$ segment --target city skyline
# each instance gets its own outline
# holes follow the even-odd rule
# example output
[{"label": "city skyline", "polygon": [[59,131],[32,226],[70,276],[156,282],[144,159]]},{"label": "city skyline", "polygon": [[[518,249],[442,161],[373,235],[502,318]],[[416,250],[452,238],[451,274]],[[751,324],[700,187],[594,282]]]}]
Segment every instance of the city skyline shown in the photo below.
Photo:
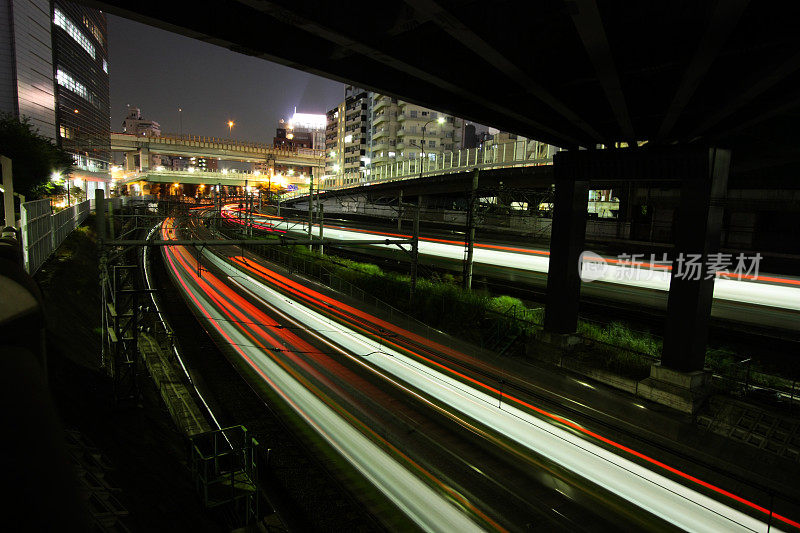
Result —
[{"label": "city skyline", "polygon": [[[109,62],[111,112],[111,131],[120,131],[129,106],[140,108],[144,119],[158,121],[164,134],[177,133],[182,129],[183,133],[271,143],[275,133],[275,124],[279,119],[291,117],[296,107],[298,112],[323,114],[343,98],[343,84],[233,51],[108,14]],[[236,122],[231,135],[228,125],[229,120]],[[216,73],[215,77],[206,76],[209,71]],[[180,120],[177,109],[182,108]]]}]

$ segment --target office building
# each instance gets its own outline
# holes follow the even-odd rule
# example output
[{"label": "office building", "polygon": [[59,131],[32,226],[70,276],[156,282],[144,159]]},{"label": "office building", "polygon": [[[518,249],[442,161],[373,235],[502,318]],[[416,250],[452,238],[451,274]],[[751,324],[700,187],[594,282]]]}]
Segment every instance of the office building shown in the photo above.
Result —
[{"label": "office building", "polygon": [[19,118],[27,117],[40,134],[52,140],[56,140],[56,130],[55,92],[53,73],[53,56],[51,30],[52,13],[49,1],[35,0],[0,0],[0,111],[4,112]]},{"label": "office building", "polygon": [[72,154],[78,171],[107,175],[110,161],[110,122],[107,29],[105,15],[99,11],[74,2],[55,0],[53,4],[52,25],[53,64],[55,75],[56,118],[59,143],[63,149]]},{"label": "office building", "polygon": [[0,110],[19,118],[27,118],[40,134],[52,140],[73,156],[76,166],[71,174],[72,186],[82,187],[89,196],[95,188],[108,189],[110,153],[110,120],[108,80],[108,61],[105,16],[100,11],[62,0],[0,0]]}]

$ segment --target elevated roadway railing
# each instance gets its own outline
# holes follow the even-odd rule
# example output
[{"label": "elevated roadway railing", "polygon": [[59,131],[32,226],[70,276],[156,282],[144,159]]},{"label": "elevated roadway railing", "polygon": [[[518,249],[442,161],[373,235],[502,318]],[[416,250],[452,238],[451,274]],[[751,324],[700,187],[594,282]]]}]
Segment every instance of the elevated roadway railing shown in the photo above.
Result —
[{"label": "elevated roadway railing", "polygon": [[[140,181],[145,181],[153,183],[169,183],[178,182],[184,184],[194,184],[236,186],[254,185],[262,182],[266,183],[270,180],[270,176],[264,173],[227,170],[217,171],[208,171],[196,168],[185,170],[174,170],[163,168],[155,168],[132,173],[114,182],[120,185],[125,185]],[[278,185],[278,180],[272,182]]]},{"label": "elevated roadway railing", "polygon": [[288,164],[302,166],[322,167],[324,163],[324,151],[316,149],[300,148],[293,150],[280,149],[268,144],[201,136],[186,135],[180,136],[139,136],[131,134],[111,132],[111,151],[135,151],[146,150],[151,153],[195,157],[212,157],[253,162],[274,161],[279,164]]},{"label": "elevated roadway railing", "polygon": [[[553,161],[552,155],[541,157],[528,149],[526,142],[517,141],[497,144],[485,149],[473,148],[438,154],[436,159],[424,158],[404,158],[388,164],[371,166],[370,173],[348,183],[343,182],[341,177],[326,175],[320,189],[324,192],[341,190],[378,183],[465,172],[477,169],[483,170],[551,165]],[[307,192],[293,192],[283,196],[284,201],[306,196]]]}]

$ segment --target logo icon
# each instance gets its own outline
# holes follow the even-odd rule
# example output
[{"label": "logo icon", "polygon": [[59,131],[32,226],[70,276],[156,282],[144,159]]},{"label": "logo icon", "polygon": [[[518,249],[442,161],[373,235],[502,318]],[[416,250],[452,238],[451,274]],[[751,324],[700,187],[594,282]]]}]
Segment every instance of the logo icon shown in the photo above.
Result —
[{"label": "logo icon", "polygon": [[609,267],[604,258],[594,252],[586,250],[582,252],[579,258],[579,262],[578,269],[580,278],[584,282],[589,282],[604,278]]}]

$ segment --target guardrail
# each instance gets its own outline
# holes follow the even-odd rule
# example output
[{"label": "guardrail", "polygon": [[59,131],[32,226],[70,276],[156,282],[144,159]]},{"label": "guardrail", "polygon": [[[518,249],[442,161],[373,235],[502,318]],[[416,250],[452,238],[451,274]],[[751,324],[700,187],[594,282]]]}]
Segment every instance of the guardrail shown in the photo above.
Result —
[{"label": "guardrail", "polygon": [[134,145],[162,145],[166,146],[203,148],[264,154],[269,154],[275,157],[287,157],[300,156],[318,158],[324,158],[324,149],[303,148],[289,149],[277,148],[270,144],[205,136],[167,134],[158,136],[152,135],[145,135],[139,136],[125,133],[111,132],[111,141],[117,140]]},{"label": "guardrail", "polygon": [[[553,158],[551,151],[553,147],[549,147],[546,157],[540,157],[533,151],[529,150],[525,141],[516,141],[496,145],[483,149],[479,148],[463,149],[456,152],[447,152],[437,155],[436,159],[424,158],[403,158],[387,164],[373,164],[368,174],[363,175],[351,183],[335,183],[331,185],[322,184],[321,192],[345,189],[385,182],[469,171],[476,169],[486,170],[504,168],[552,165]],[[283,195],[283,200],[290,200],[298,197],[307,196],[307,192],[296,192]],[[336,175],[323,177],[327,180],[341,181],[343,178]]]}]

